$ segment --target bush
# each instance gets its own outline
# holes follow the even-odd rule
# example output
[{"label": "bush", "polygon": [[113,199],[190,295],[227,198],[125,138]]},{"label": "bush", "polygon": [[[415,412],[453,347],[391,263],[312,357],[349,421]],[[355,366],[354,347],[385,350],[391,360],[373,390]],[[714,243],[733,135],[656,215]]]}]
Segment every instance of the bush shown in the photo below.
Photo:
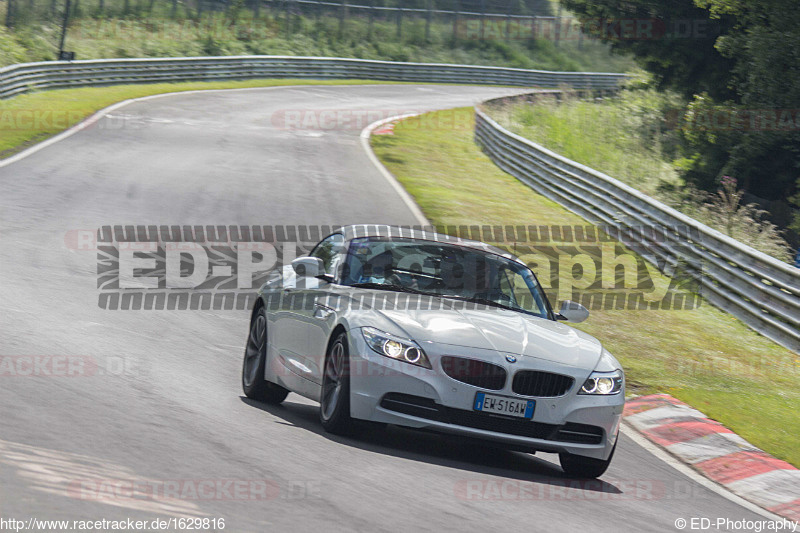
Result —
[{"label": "bush", "polygon": [[27,61],[27,50],[17,40],[14,35],[10,34],[4,27],[0,27],[0,66],[4,66]]},{"label": "bush", "polygon": [[701,218],[707,224],[744,243],[769,255],[785,261],[791,261],[792,255],[790,248],[775,225],[767,220],[768,212],[757,208],[756,204],[741,205],[743,191],[737,189],[737,179],[725,175],[721,180],[719,190],[714,194],[708,194],[701,208]]},{"label": "bush", "polygon": [[490,113],[504,126],[573,160],[605,173],[653,197],[711,227],[780,260],[791,260],[791,251],[781,232],[767,218],[770,214],[753,204],[742,205],[743,191],[738,190],[736,179],[725,177],[718,185],[715,193],[700,191],[681,177],[680,169],[693,167],[693,160],[680,157],[683,149],[681,133],[677,128],[685,102],[676,94],[660,92],[641,88],[623,90],[617,96],[596,101],[582,100],[567,91],[560,102],[553,97],[539,97],[532,103],[517,103],[489,109]]}]

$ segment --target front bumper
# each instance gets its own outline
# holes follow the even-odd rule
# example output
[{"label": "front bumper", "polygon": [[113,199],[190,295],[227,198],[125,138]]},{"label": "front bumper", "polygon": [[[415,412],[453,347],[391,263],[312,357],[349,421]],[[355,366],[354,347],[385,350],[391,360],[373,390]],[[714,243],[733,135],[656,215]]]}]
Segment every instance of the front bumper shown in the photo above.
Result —
[{"label": "front bumper", "polygon": [[[575,454],[604,460],[608,458],[616,441],[624,405],[624,390],[613,396],[577,395],[578,389],[592,371],[572,368],[549,361],[520,356],[515,364],[506,361],[505,355],[494,351],[428,343],[421,345],[434,368],[430,370],[378,355],[368,347],[359,329],[349,331],[351,370],[351,416],[359,419],[464,436],[497,443],[520,450]],[[439,360],[445,355],[479,359],[505,368],[508,374],[504,388],[498,390],[488,390],[455,380],[445,374]],[[558,397],[532,397],[518,395],[511,390],[512,376],[518,370],[539,370],[573,376],[576,382],[567,393]],[[474,412],[473,405],[477,391],[515,398],[534,399],[537,403],[531,420]]]}]

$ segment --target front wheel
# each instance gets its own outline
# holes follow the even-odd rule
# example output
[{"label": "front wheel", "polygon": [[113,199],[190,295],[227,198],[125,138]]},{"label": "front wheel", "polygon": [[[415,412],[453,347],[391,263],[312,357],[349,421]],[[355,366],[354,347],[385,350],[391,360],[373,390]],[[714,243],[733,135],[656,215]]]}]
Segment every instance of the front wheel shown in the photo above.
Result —
[{"label": "front wheel", "polygon": [[597,459],[576,455],[563,453],[558,455],[563,470],[568,477],[585,479],[586,478],[595,478],[599,477],[605,473],[611,462],[616,448],[616,441],[609,456],[606,460]]},{"label": "front wheel", "polygon": [[242,373],[242,384],[244,393],[248,398],[274,404],[280,404],[287,396],[289,391],[283,387],[264,380],[267,348],[266,313],[263,305],[254,315],[251,321],[249,333],[245,351]]},{"label": "front wheel", "polygon": [[352,433],[354,426],[353,421],[350,415],[350,368],[349,353],[346,334],[341,332],[336,338],[330,347],[326,356],[320,402],[320,420],[325,430],[331,433],[342,435]]}]

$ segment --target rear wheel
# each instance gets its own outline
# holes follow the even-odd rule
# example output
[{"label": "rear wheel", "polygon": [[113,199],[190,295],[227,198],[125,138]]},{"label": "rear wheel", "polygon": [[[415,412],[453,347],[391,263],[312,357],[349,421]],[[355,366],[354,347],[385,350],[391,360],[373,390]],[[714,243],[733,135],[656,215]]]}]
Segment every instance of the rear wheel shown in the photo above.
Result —
[{"label": "rear wheel", "polygon": [[254,315],[251,321],[249,333],[245,351],[242,373],[242,379],[243,391],[248,398],[269,403],[280,404],[287,396],[290,391],[280,386],[264,380],[265,371],[267,341],[266,320],[266,313],[263,305]]},{"label": "rear wheel", "polygon": [[616,447],[616,441],[609,457],[605,460],[596,459],[578,455],[562,453],[559,456],[560,463],[566,475],[573,478],[597,478],[604,474],[609,466],[614,455]]},{"label": "rear wheel", "polygon": [[325,430],[331,433],[343,435],[351,433],[354,428],[353,420],[350,416],[350,369],[349,352],[345,333],[340,333],[331,345],[326,356],[320,402],[320,420]]}]

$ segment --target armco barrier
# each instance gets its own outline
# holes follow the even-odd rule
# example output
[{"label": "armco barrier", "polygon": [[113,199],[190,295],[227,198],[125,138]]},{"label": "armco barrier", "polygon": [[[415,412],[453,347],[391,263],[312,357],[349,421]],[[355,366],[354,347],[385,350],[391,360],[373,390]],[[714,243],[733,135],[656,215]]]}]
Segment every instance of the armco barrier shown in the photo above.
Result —
[{"label": "armco barrier", "polygon": [[[796,352],[800,351],[800,270],[749,247],[645,195],[609,176],[560,156],[505,129],[479,109],[476,113],[476,141],[500,168],[521,180],[536,191],[577,213],[590,221],[614,228],[650,261],[684,261],[699,273],[698,280],[702,285],[704,297],[714,305],[730,313],[761,334]],[[653,239],[641,228],[657,228],[659,238]]]},{"label": "armco barrier", "polygon": [[457,83],[536,87],[556,87],[564,85],[579,89],[608,89],[616,87],[626,75],[612,73],[556,72],[481,66],[409,63],[337,58],[278,56],[231,56],[227,57],[120,59],[85,60],[68,62],[62,61],[17,64],[0,69],[0,99],[34,90],[101,85],[166,82],[238,80],[262,78],[352,79],[432,83]]},{"label": "armco barrier", "polygon": [[[592,221],[618,227],[635,236],[637,227],[661,226],[668,238],[665,242],[644,242],[642,251],[664,260],[675,260],[674,248],[681,248],[682,259],[703,273],[704,296],[712,303],[739,318],[755,330],[793,350],[800,352],[800,271],[752,249],[648,197],[608,176],[573,162],[507,131],[481,111],[477,111],[476,140],[499,166],[547,197],[555,200]],[[556,88],[563,85],[578,89],[614,89],[625,78],[625,74],[574,72],[555,72],[481,66],[408,63],[339,58],[279,56],[231,56],[225,57],[114,59],[19,64],[0,68],[0,99],[35,90],[85,86],[164,82],[237,80],[263,78],[352,79],[432,83],[457,83]]]}]

